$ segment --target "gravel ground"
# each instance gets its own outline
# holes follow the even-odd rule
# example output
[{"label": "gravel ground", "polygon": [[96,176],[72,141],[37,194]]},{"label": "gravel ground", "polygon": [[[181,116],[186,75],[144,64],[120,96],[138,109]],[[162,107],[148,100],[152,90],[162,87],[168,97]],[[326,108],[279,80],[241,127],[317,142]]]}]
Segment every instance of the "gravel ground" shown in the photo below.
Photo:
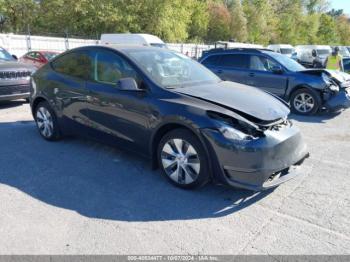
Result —
[{"label": "gravel ground", "polygon": [[173,187],[156,171],[152,171],[147,161],[114,148],[88,141],[72,138],[53,143],[44,141],[37,132],[30,113],[29,105],[21,102],[0,103],[0,254],[350,254],[350,109],[338,115],[324,115],[313,117],[292,117],[294,122],[300,127],[309,147],[311,156],[304,164],[302,175],[270,192],[257,193],[220,186],[209,185],[197,191],[184,191]]}]

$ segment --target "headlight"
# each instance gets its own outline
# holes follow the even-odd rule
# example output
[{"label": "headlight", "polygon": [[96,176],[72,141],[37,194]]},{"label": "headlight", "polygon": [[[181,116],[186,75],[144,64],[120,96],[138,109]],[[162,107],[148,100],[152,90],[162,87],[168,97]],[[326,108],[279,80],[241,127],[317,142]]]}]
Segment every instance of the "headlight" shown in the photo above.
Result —
[{"label": "headlight", "polygon": [[225,125],[219,129],[223,136],[228,139],[233,140],[240,140],[238,141],[247,140],[245,141],[254,139],[253,138],[253,137],[244,133],[243,132],[236,129],[232,127]]},{"label": "headlight", "polygon": [[339,86],[334,85],[330,85],[329,88],[330,90],[335,92],[339,92]]}]

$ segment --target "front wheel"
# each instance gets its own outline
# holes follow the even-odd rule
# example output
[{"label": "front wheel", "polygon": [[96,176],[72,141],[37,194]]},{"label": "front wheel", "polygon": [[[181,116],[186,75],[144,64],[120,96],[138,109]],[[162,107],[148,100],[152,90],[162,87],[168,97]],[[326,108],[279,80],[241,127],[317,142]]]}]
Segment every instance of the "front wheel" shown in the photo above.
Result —
[{"label": "front wheel", "polygon": [[51,108],[49,104],[45,101],[40,103],[36,106],[34,114],[35,118],[35,121],[39,132],[43,138],[47,140],[52,141],[58,140],[61,136],[60,135],[58,124],[55,113],[54,112]]},{"label": "front wheel", "polygon": [[310,89],[305,88],[295,91],[292,95],[290,101],[292,112],[297,114],[306,115],[312,115],[316,113],[319,109],[321,105],[321,99],[320,95],[317,91]]},{"label": "front wheel", "polygon": [[185,129],[176,129],[168,133],[162,138],[158,147],[158,163],[164,174],[172,184],[185,189],[200,187],[206,184],[209,180],[209,167],[206,153],[201,143],[197,137],[189,131]]}]

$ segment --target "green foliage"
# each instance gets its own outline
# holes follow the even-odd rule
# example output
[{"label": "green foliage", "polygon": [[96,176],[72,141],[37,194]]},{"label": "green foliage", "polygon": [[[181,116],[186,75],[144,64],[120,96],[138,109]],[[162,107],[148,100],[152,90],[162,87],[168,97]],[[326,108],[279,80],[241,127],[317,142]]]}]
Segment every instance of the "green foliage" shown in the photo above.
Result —
[{"label": "green foliage", "polygon": [[338,43],[338,39],[335,20],[330,16],[325,14],[321,14],[320,19],[320,23],[318,32],[319,38],[318,40],[320,44],[336,44]]},{"label": "green foliage", "polygon": [[231,30],[231,38],[234,39],[239,42],[244,42],[246,41],[248,37],[247,20],[240,0],[233,0],[230,5],[229,8],[231,15],[230,32]]},{"label": "green foliage", "polygon": [[340,10],[329,10],[329,4],[327,0],[98,0],[0,0],[0,14],[6,18],[5,22],[0,28],[3,32],[24,33],[30,30],[32,34],[39,34],[44,35],[57,34],[61,36],[65,34],[87,37],[99,37],[101,33],[126,32],[136,33],[140,32],[154,34],[169,42],[210,42],[233,39],[237,41],[257,43],[266,45],[270,43],[309,44],[335,44],[350,45],[350,27],[349,18]]},{"label": "green foliage", "polygon": [[211,2],[209,5],[209,20],[207,36],[207,41],[212,42],[222,40],[228,40],[230,37],[230,23],[231,17],[229,12],[227,8],[223,3],[219,3]]}]

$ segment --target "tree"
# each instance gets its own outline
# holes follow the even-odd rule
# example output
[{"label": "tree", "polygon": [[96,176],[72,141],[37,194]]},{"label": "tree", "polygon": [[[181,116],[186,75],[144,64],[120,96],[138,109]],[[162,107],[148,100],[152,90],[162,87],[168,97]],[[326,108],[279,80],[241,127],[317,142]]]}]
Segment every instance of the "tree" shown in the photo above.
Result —
[{"label": "tree", "polygon": [[229,39],[231,35],[230,25],[231,19],[230,13],[227,8],[223,3],[211,2],[209,5],[209,19],[208,30],[207,39],[209,42],[213,42],[221,40],[229,40]]},{"label": "tree", "polygon": [[247,26],[247,20],[244,13],[240,0],[233,0],[229,8],[231,15],[230,29],[231,33],[231,38],[235,39],[235,40],[240,42],[244,42],[246,41],[248,37]]},{"label": "tree", "polygon": [[209,19],[208,1],[206,0],[200,0],[198,1],[194,1],[192,9],[191,21],[189,25],[189,41],[200,42],[204,41],[206,37],[208,29]]},{"label": "tree", "polygon": [[336,26],[335,20],[333,18],[326,14],[321,14],[320,18],[320,22],[319,29],[317,34],[319,35],[319,39],[318,39],[320,44],[333,45],[337,44],[339,40],[337,35]]},{"label": "tree", "polygon": [[333,9],[331,10],[328,12],[327,11],[327,15],[328,15],[334,18],[337,18],[343,15],[344,15],[344,10],[342,9],[337,9],[339,10]]},{"label": "tree", "polygon": [[248,29],[248,41],[254,43],[258,43],[266,45],[270,43],[272,39],[276,39],[276,26],[278,22],[273,12],[272,6],[270,4],[269,0],[244,0],[243,3],[244,10],[248,21],[247,25]]},{"label": "tree", "polygon": [[305,6],[307,11],[309,14],[322,13],[326,12],[329,8],[329,4],[328,0],[304,0],[304,6]]},{"label": "tree", "polygon": [[345,16],[346,15],[342,15],[338,17],[336,21],[337,32],[339,36],[339,41],[341,45],[349,46],[350,44],[350,26],[349,17]]},{"label": "tree", "polygon": [[301,0],[273,0],[272,3],[272,8],[278,22],[276,24],[276,34],[275,39],[271,39],[276,43],[289,43],[293,45],[297,44],[300,37],[299,33],[303,18],[303,9]]},{"label": "tree", "polygon": [[4,25],[4,29],[9,32],[20,33],[27,31],[28,26],[30,27],[33,23],[36,16],[37,4],[32,0],[0,0],[0,10],[6,19]]}]

